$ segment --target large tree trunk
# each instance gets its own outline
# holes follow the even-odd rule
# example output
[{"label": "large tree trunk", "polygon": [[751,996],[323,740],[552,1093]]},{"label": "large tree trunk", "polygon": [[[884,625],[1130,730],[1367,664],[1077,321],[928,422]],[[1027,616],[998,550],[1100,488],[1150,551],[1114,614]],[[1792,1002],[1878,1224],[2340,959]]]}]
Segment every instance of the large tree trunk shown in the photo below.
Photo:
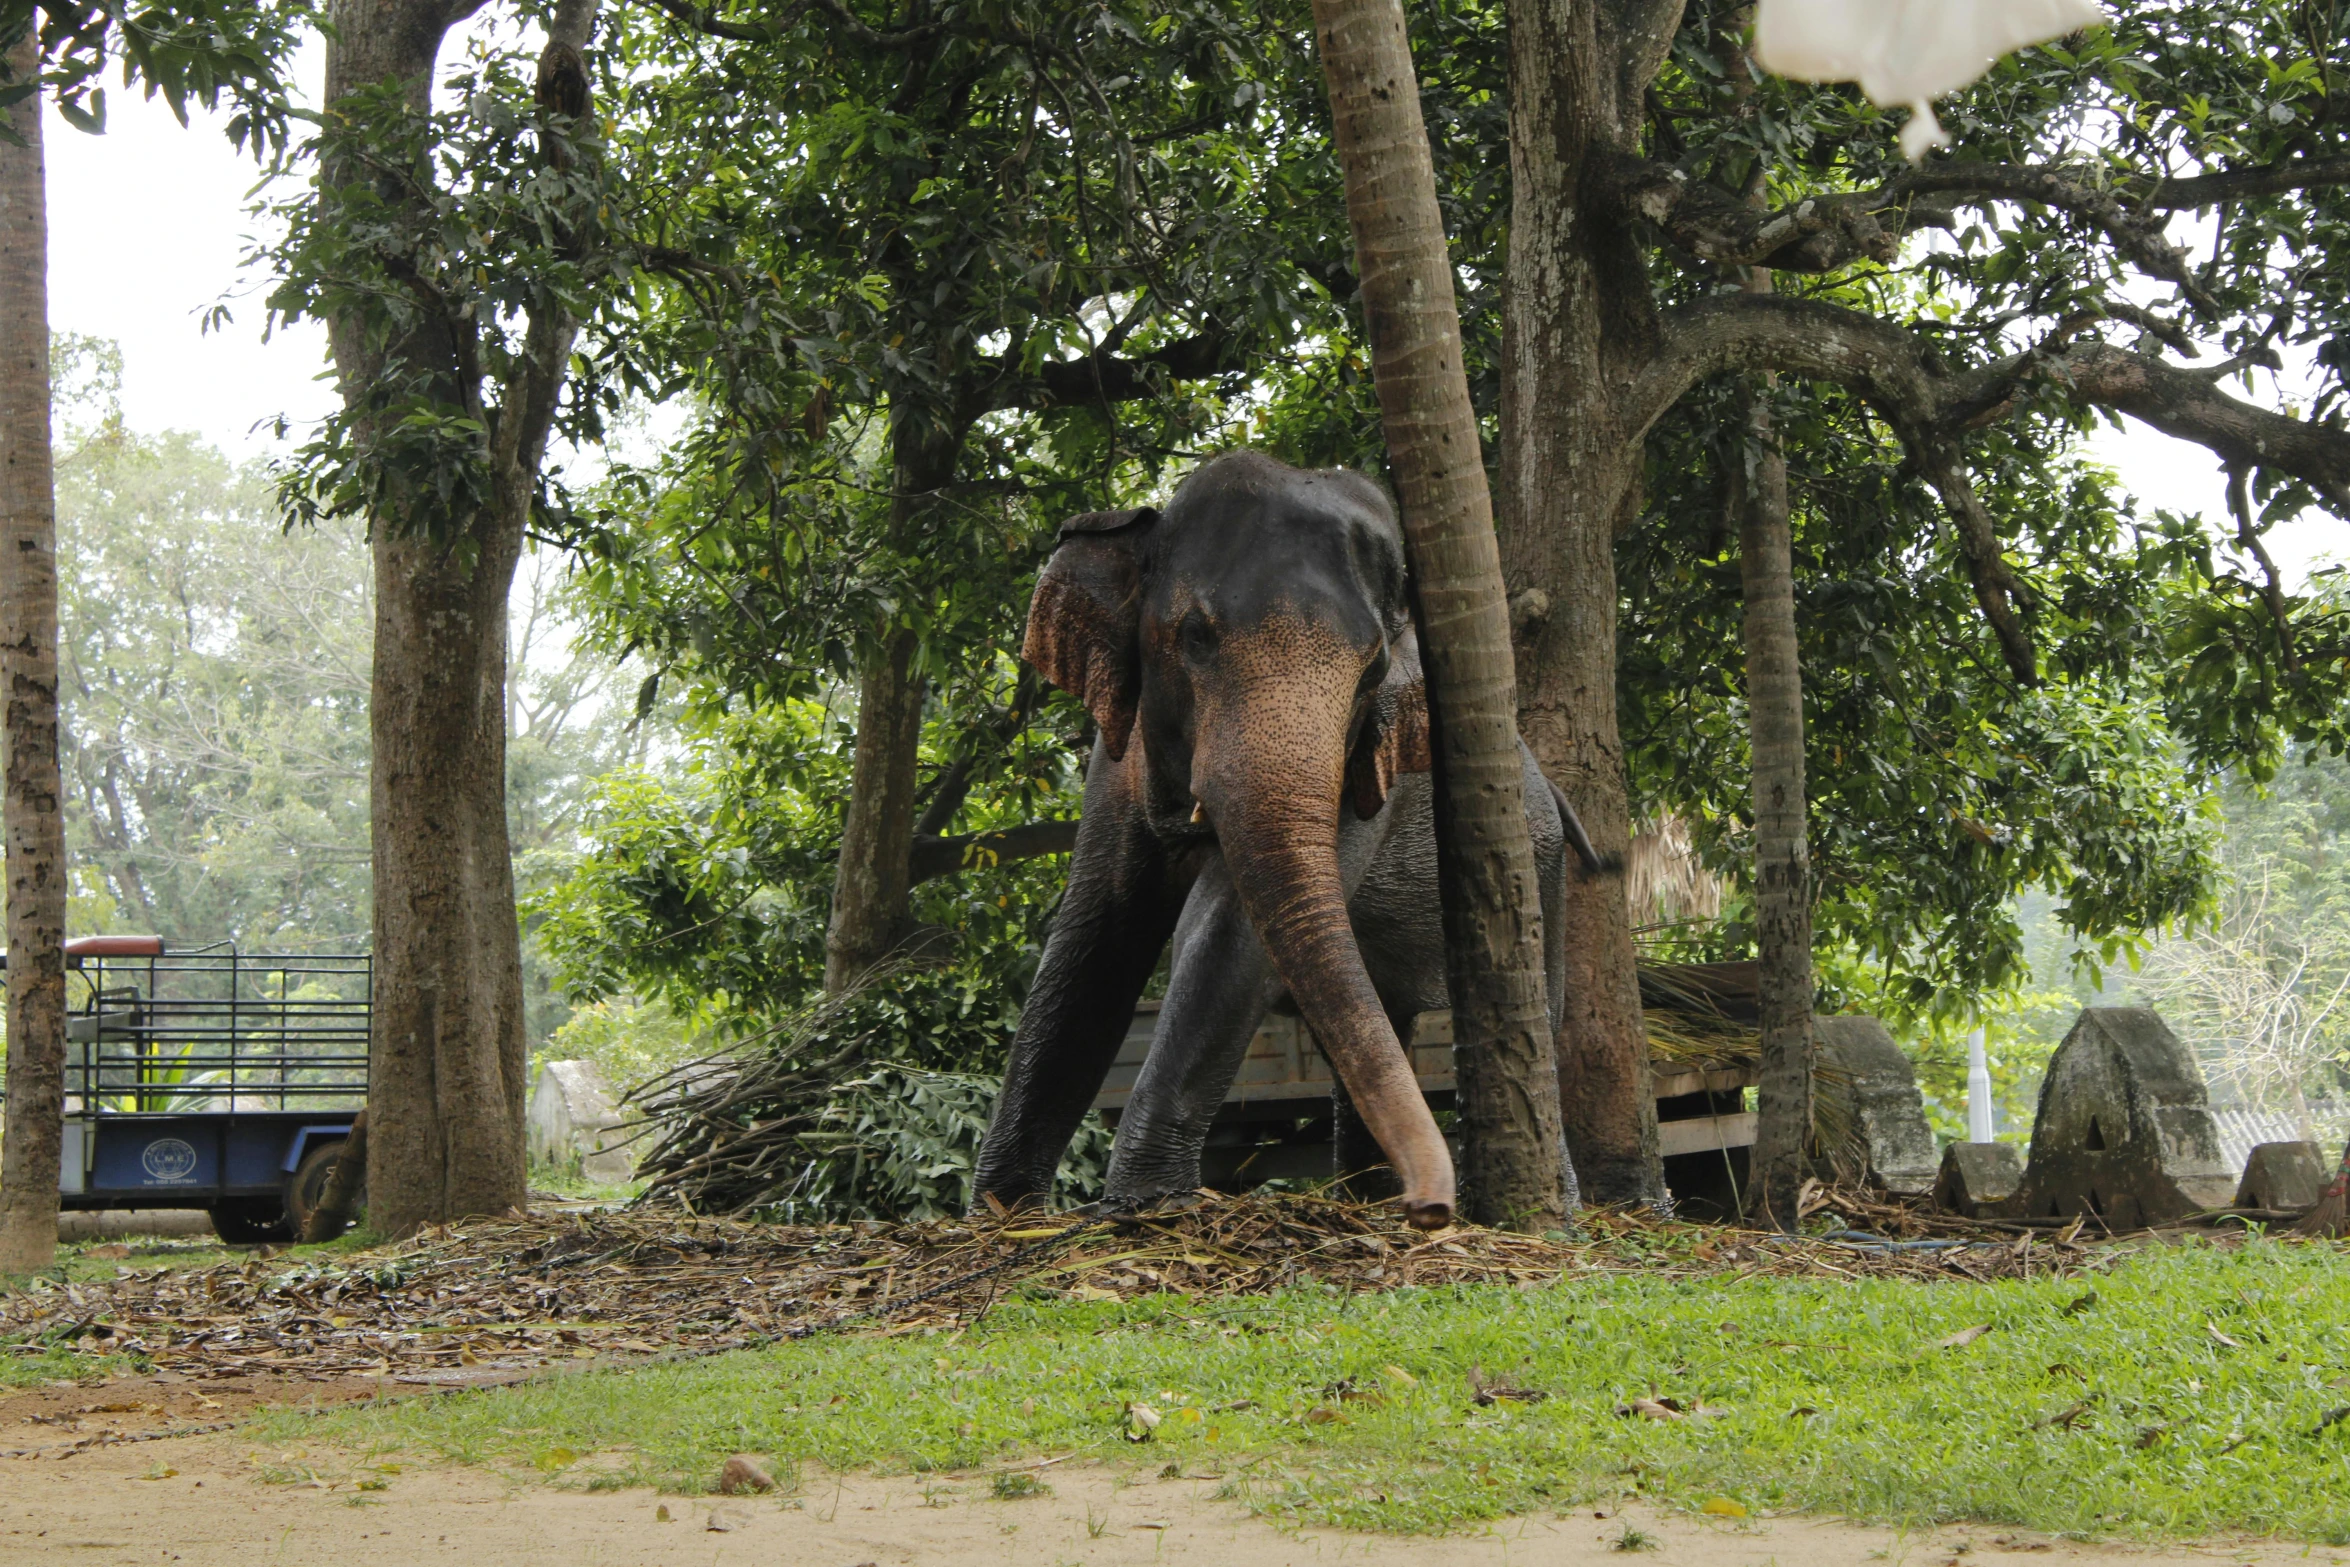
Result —
[{"label": "large tree trunk", "polygon": [[[520,360],[499,388],[490,437],[491,503],[464,521],[455,537],[434,537],[397,511],[371,517],[377,593],[371,704],[375,989],[367,1157],[371,1225],[388,1233],[521,1207],[528,1199],[523,1139],[526,1067],[519,942],[505,801],[507,600],[575,326],[556,303],[532,308]],[[330,14],[326,101],[389,79],[405,84],[418,111],[428,106],[435,55],[447,25],[471,8],[403,0],[338,0]],[[333,357],[347,400],[364,401],[384,363],[358,320],[331,322]],[[400,349],[411,362],[441,367],[454,401],[471,394],[442,334],[427,327]],[[595,0],[561,0],[549,27],[551,43],[581,48],[594,18]]]},{"label": "large tree trunk", "polygon": [[1436,788],[1437,838],[1465,1162],[1462,1185],[1467,1214],[1484,1223],[1544,1227],[1562,1220],[1569,1196],[1543,972],[1537,879],[1524,815],[1509,620],[1477,423],[1465,379],[1454,284],[1400,0],[1315,0],[1315,17],[1345,182],[1376,384],[1420,610]]},{"label": "large tree trunk", "polygon": [[[1582,197],[1586,160],[1633,134],[1619,123],[1618,40],[1603,35],[1596,0],[1511,0],[1512,194],[1501,406],[1501,544],[1516,619],[1520,723],[1542,767],[1572,801],[1600,855],[1621,860],[1631,842],[1628,787],[1617,723],[1615,533],[1632,505],[1641,450],[1623,434],[1610,389],[1651,351],[1656,335],[1648,274],[1632,235]],[[1564,896],[1565,1012],[1557,1043],[1563,1126],[1585,1201],[1666,1203],[1629,919],[1621,877],[1573,876]]]},{"label": "large tree trunk", "polygon": [[[0,142],[0,676],[5,678],[5,799],[0,818],[5,833],[7,980],[7,1093],[4,1150],[0,1150],[0,1275],[48,1267],[54,1257],[59,1191],[65,1012],[63,950],[67,882],[59,753],[56,543],[52,476],[42,97],[37,91],[12,107],[9,118],[21,145]],[[37,49],[30,38],[10,54],[11,79],[25,82],[38,68]]]},{"label": "large tree trunk", "polygon": [[[825,988],[832,993],[844,992],[887,956],[902,933],[909,909],[920,737],[926,683],[915,665],[920,639],[912,630],[891,627],[860,663],[858,713],[850,796],[846,806],[826,947]],[[893,419],[892,537],[906,548],[917,538],[919,522],[952,479],[961,444],[961,429],[936,426],[921,411],[909,410]]]},{"label": "large tree trunk", "polygon": [[392,1235],[462,1216],[503,1213],[528,1201],[523,1135],[526,1071],[518,939],[505,802],[506,599],[521,546],[520,514],[479,514],[471,531],[474,559],[443,542],[378,529],[374,549],[378,598],[371,703],[375,1007],[369,1102],[368,1184],[371,1225]]},{"label": "large tree trunk", "polygon": [[[1813,1123],[1811,914],[1808,860],[1803,700],[1793,589],[1786,458],[1775,433],[1764,382],[1750,392],[1741,530],[1741,558],[1755,840],[1755,887],[1762,1043],[1758,1131],[1752,1154],[1747,1212],[1780,1228],[1793,1228],[1808,1163]],[[1769,274],[1757,269],[1748,286],[1757,293],[1769,291]]]}]

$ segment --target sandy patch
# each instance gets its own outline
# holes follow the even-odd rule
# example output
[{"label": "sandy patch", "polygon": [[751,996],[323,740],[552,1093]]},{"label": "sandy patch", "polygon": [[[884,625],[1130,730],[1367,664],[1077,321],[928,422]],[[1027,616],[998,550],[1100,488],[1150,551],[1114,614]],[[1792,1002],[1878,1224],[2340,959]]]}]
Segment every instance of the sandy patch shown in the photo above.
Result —
[{"label": "sandy patch", "polygon": [[[232,1434],[93,1448],[68,1458],[0,1461],[0,1564],[182,1562],[198,1567],[334,1561],[340,1567],[535,1564],[587,1567],[1114,1567],[1194,1562],[1225,1567],[1305,1567],[1342,1562],[1384,1567],[1563,1567],[1644,1561],[1683,1567],[1903,1567],[1977,1567],[2166,1561],[2344,1563],[2350,1552],[2290,1544],[2131,1549],[2052,1542],[1987,1527],[1907,1534],[1794,1518],[1719,1523],[1632,1507],[1602,1519],[1590,1512],[1512,1520],[1479,1533],[1437,1540],[1367,1536],[1320,1529],[1285,1531],[1220,1498],[1216,1478],[1157,1479],[1096,1462],[1042,1469],[1049,1492],[998,1501],[990,1475],[889,1478],[804,1474],[793,1496],[737,1499],[662,1497],[646,1491],[588,1492],[509,1480],[480,1469],[411,1466],[386,1476],[324,1451],[274,1452]],[[1618,1545],[1628,1528],[1649,1536],[1654,1547],[1629,1555]]]}]

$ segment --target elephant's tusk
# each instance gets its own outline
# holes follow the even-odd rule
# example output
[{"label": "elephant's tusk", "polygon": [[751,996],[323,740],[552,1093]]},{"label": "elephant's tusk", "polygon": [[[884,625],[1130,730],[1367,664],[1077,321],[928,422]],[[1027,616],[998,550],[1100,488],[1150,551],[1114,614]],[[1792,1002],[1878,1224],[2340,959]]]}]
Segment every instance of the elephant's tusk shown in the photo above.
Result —
[{"label": "elephant's tusk", "polygon": [[1189,821],[1193,824],[1204,824],[1207,819],[1204,804],[1195,799],[1194,807]]}]

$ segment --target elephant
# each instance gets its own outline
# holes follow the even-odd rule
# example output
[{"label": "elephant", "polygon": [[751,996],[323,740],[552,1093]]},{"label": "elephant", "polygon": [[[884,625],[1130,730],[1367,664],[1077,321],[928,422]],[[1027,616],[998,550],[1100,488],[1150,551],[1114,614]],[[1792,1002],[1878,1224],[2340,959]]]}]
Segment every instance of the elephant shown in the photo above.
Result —
[{"label": "elephant", "polygon": [[[1305,471],[1244,449],[1195,468],[1164,507],[1083,513],[1064,523],[1033,598],[1021,654],[1046,680],[1082,701],[1096,725],[1065,896],[1053,919],[975,1172],[975,1192],[1003,1207],[1044,1201],[1072,1134],[1106,1079],[1138,998],[1171,938],[1175,944],[1156,1036],[1120,1123],[1104,1203],[1126,1209],[1197,1188],[1204,1140],[1264,1013],[1286,993],[1316,1035],[1354,1109],[1400,1179],[1405,1217],[1426,1229],[1449,1223],[1455,1199],[1453,1164],[1402,1047],[1417,1012],[1448,1004],[1434,838],[1429,731],[1400,525],[1383,490],[1351,470]],[[1552,1027],[1562,1011],[1561,902],[1569,845],[1589,872],[1601,868],[1580,824],[1520,739],[1527,816],[1537,863]]]}]

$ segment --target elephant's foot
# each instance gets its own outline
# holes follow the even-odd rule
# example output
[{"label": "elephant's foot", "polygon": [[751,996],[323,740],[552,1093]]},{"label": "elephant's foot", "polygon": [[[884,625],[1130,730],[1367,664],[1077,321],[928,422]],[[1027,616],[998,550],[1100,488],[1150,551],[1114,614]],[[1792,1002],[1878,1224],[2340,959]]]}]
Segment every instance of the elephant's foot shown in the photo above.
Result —
[{"label": "elephant's foot", "polygon": [[1189,1187],[1136,1191],[1127,1189],[1106,1193],[1104,1197],[1075,1210],[1079,1214],[1095,1217],[1120,1218],[1175,1215],[1196,1210],[1211,1201],[1211,1195],[1198,1187],[1196,1183]]}]

